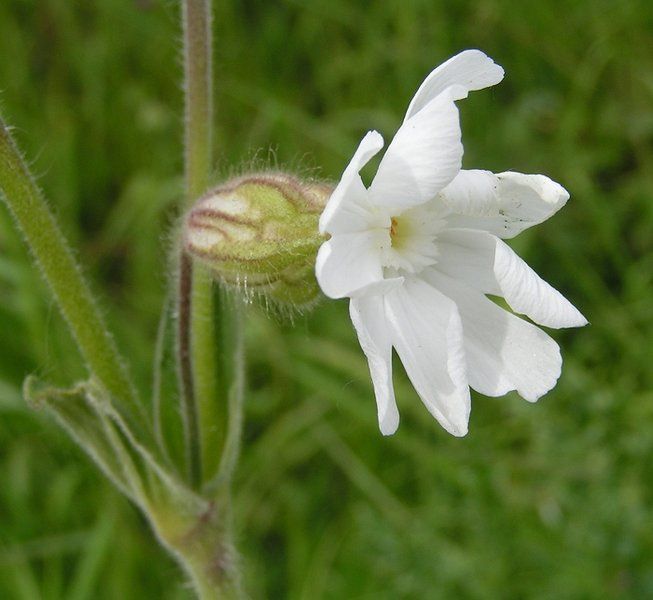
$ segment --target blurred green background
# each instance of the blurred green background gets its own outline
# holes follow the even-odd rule
[[[474,397],[470,434],[461,440],[449,436],[429,416],[400,372],[396,377],[402,424],[394,438],[380,436],[367,368],[348,318],[346,302],[325,302],[311,315],[289,323],[254,309],[249,313],[250,373],[245,451],[236,482],[237,526],[252,598],[560,598],[653,598],[653,4],[647,0],[479,1],[390,0],[372,3],[335,0],[215,1],[218,179],[246,164],[282,166],[336,180],[365,130],[375,127],[390,139],[413,92],[430,69],[461,49],[478,46],[507,69],[502,85],[473,95],[461,105],[466,167],[544,173],[563,183],[573,195],[569,205],[550,222],[524,233],[512,244],[538,272],[571,299],[593,323],[587,329],[552,333],[562,346],[565,362],[558,388],[533,406],[513,395],[497,399]],[[144,390],[148,384],[153,338],[164,289],[167,237],[181,189],[181,107],[178,4],[171,0],[1,0],[0,5],[0,104],[100,296],[105,310]],[[158,548],[142,518],[95,470],[74,444],[45,416],[27,409],[20,396],[21,380],[31,372],[65,384],[82,374],[72,343],[5,210],[0,210],[0,598],[84,600],[191,597],[175,564]]]

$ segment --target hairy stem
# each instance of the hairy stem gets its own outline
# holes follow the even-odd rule
[[[195,260],[193,272],[191,337],[191,349],[193,360],[193,378],[199,426],[199,444],[201,448],[201,481],[203,482],[214,473],[222,448],[227,400],[226,396],[221,395],[217,367],[219,362],[216,329],[216,320],[221,318],[221,309],[215,306],[213,295],[213,280],[209,272]],[[225,342],[221,338],[218,342],[221,346]]]
[[[238,311],[215,288],[212,275],[202,263],[183,256],[180,263],[179,337],[180,369],[189,443],[191,481],[196,485],[214,479],[218,470],[224,445],[233,443],[234,433],[229,430],[235,424],[239,424],[241,417],[226,413],[234,405],[239,410],[242,403],[242,385],[235,386],[240,395],[237,402],[232,401],[234,384],[232,380],[239,377],[231,364],[242,364],[242,358],[232,358],[243,353],[234,343],[240,334],[235,331],[241,327]],[[185,0],[183,5],[186,94],[186,198],[188,206],[204,192],[209,184],[213,145],[211,132],[213,123],[211,5],[210,0]]]
[[[212,279],[203,266],[193,263],[189,256],[182,256],[180,263],[179,292],[179,335],[178,346],[182,393],[182,407],[186,426],[188,459],[191,483],[195,486],[200,484],[205,467],[201,462],[219,449],[209,447],[206,431],[210,421],[216,427],[211,409],[216,403],[217,384],[215,368],[216,362],[213,315]],[[182,4],[185,84],[185,166],[186,200],[187,207],[200,196],[208,186],[212,157],[212,133],[213,121],[211,9],[210,0],[184,0]]]
[[[79,349],[90,371],[109,393],[119,407],[143,426],[146,421],[144,406],[140,403],[125,365],[110,334],[107,329],[99,309],[76,261],[41,192],[31,174],[4,122],[0,118],[0,190],[38,265],[71,331]]]
[[[240,321],[227,302],[221,302],[222,292],[215,289],[211,274],[203,265],[183,255],[179,263],[178,332],[177,348],[186,427],[190,480],[194,489],[202,489],[205,483],[214,479],[219,467],[221,454],[225,445],[234,459],[229,461],[231,471],[237,455],[237,441],[240,437],[242,394],[242,374],[231,365],[242,366],[242,343],[232,344],[242,335]],[[211,6],[210,0],[182,0],[185,86],[185,151],[186,207],[190,205],[204,193],[209,185],[213,148],[212,132],[213,122]],[[196,530],[171,543],[179,559],[193,579],[197,593],[201,599],[238,597],[240,576],[231,532],[230,487],[227,483],[215,491],[208,511]],[[226,412],[235,407],[239,411],[237,415],[229,414],[228,434]],[[234,389],[238,395],[238,402],[230,398]],[[238,336],[231,336],[234,327]]]
[[[193,202],[204,192],[208,183],[212,164],[213,136],[212,49],[211,0],[184,0],[182,8],[183,12],[184,65],[185,81],[185,166],[187,202]]]
[[[180,514],[177,507],[171,507],[172,511],[160,508],[153,513],[153,524],[160,540],[177,558],[189,576],[200,600],[229,600],[243,597],[237,555],[232,543],[230,500],[228,496],[218,496],[213,500],[204,504],[198,513],[197,507],[188,505],[185,513]]]

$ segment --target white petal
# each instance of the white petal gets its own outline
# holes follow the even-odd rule
[[[515,312],[526,315],[538,324],[554,328],[586,326],[587,321],[579,311],[559,292],[543,280],[504,242],[490,234],[479,231],[450,229],[443,232],[438,238],[439,260],[435,268],[439,271],[457,280],[462,281],[485,293],[502,296]]]
[[[512,238],[524,230],[548,219],[565,205],[569,197],[568,192],[561,186],[544,175],[530,175],[512,172],[500,173],[496,175],[488,171],[472,170],[462,170],[450,184],[442,191],[443,201],[455,214],[448,218],[451,227],[469,228],[487,231],[502,238]]]
[[[316,261],[316,277],[323,292],[330,298],[340,298],[351,295],[360,289],[383,280],[383,275],[381,263],[381,250],[389,234],[384,230],[371,230],[357,233],[348,233],[334,236],[320,247]]]
[[[387,278],[380,281],[376,281],[355,290],[350,295],[351,298],[357,298],[365,296],[373,296],[384,295],[396,288],[404,284],[404,277],[395,277],[393,278]]]
[[[396,432],[399,422],[399,415],[395,400],[392,378],[392,346],[384,309],[384,301],[382,296],[368,296],[368,297],[352,299],[350,303],[350,315],[358,336],[360,344],[367,358],[376,398],[379,427],[383,435],[390,435]]]
[[[455,301],[461,316],[464,334],[464,343],[470,386],[481,393],[490,396],[500,396],[515,389],[524,399],[533,402],[554,387],[560,375],[562,361],[557,343],[539,328],[504,310],[479,292],[434,271],[424,273],[425,278]]]
[[[451,182],[441,191],[443,203],[455,214],[476,217],[493,217],[498,215],[498,181],[496,175],[489,171],[481,170],[461,170]]]
[[[430,102],[417,114],[400,127],[382,159],[378,170],[369,190],[373,204],[395,210],[404,210],[430,200],[452,180],[460,169],[463,152],[458,110],[453,100],[466,97],[466,90],[458,85],[448,88]]]
[[[466,435],[471,406],[467,379],[460,318],[454,303],[433,287],[418,279],[407,280],[404,285],[385,296],[387,320],[390,326],[392,342],[414,387],[427,408],[446,430],[457,436]]]
[[[588,320],[559,292],[542,279],[508,246],[496,238],[496,247],[494,261],[494,273],[503,295],[510,306],[515,312],[526,315],[538,324],[554,328],[586,326]]]
[[[364,137],[350,162],[343,173],[340,181],[331,195],[319,221],[319,233],[347,233],[367,229],[371,223],[375,221],[375,216],[369,205],[366,189],[358,173],[383,146],[383,138],[377,131],[370,131]]]
[[[435,266],[437,270],[457,280],[469,283],[477,289],[489,294],[500,295],[500,289],[493,272],[495,242],[493,237],[483,232],[457,229],[446,229],[439,234],[437,239],[438,261]]]
[[[469,91],[479,90],[497,84],[503,79],[504,73],[503,68],[494,63],[492,59],[479,50],[471,49],[462,52],[449,59],[431,72],[423,82],[410,103],[405,120],[410,118],[417,113],[432,99],[451,85],[461,85]]]

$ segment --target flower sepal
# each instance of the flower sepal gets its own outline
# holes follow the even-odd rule
[[[318,220],[333,188],[323,183],[314,181],[306,182],[287,174],[273,172],[247,175],[227,182],[211,190],[198,200],[186,215],[183,228],[184,248],[189,254],[209,267],[211,271],[222,283],[243,293],[249,297],[256,295],[264,297],[266,301],[292,308],[304,309],[320,297],[320,291],[314,272],[315,260],[319,246],[326,239],[318,231]]]

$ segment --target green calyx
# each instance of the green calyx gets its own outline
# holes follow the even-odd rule
[[[318,220],[332,190],[330,186],[317,182],[305,182],[284,173],[262,173],[240,177],[210,191],[197,201],[185,217],[183,236],[185,249],[190,255],[206,264],[222,282],[247,294],[258,294],[275,303],[300,308],[308,306],[319,297],[320,291],[314,273],[316,254],[324,239],[318,230]]]

